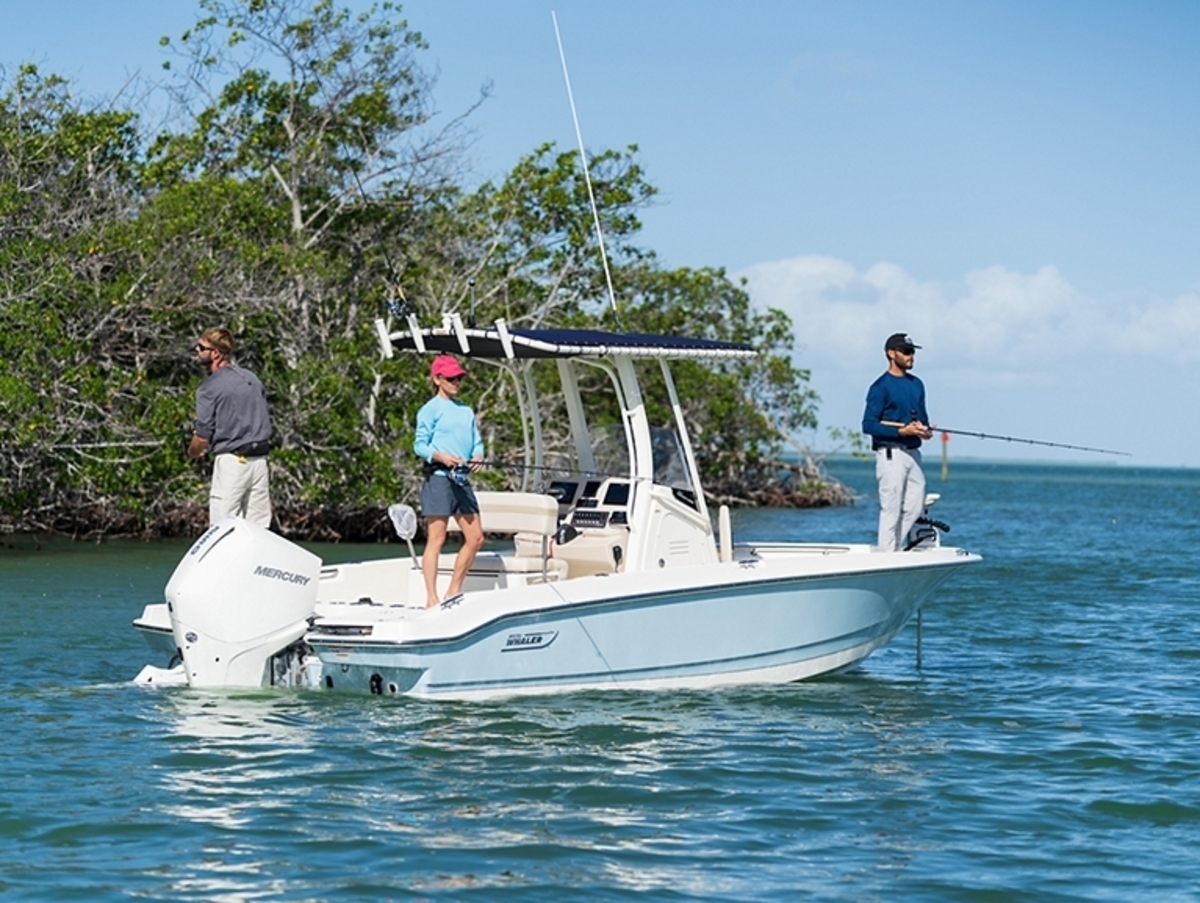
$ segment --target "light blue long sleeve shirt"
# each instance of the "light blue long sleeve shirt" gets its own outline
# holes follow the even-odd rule
[[[422,406],[417,415],[414,452],[425,461],[431,463],[434,452],[450,453],[466,460],[482,458],[484,448],[474,413],[469,406],[456,400],[446,399],[438,395]]]

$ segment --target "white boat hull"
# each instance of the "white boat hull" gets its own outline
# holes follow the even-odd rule
[[[631,574],[523,588],[519,609],[512,610],[512,589],[480,594],[467,605],[451,611],[350,618],[329,611],[305,638],[322,661],[323,681],[327,687],[433,698],[471,699],[595,689],[705,688],[740,684],[790,682],[843,668],[861,660],[895,636],[930,593],[961,565],[976,559],[949,548],[925,552],[873,555],[868,552],[839,556],[842,569],[809,555],[762,561],[751,567],[736,563],[673,571],[668,580],[655,574]],[[587,598],[603,590],[604,598]]]

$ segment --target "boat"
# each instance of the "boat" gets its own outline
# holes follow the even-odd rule
[[[881,551],[866,544],[733,539],[728,508],[709,509],[670,366],[680,360],[730,362],[756,354],[746,345],[706,339],[599,331],[509,328],[503,319],[485,327],[466,326],[456,314],[435,327],[421,327],[412,315],[399,331],[375,321],[383,355],[455,353],[474,364],[500,366],[510,373],[524,422],[523,460],[513,468],[514,491],[479,491],[482,522],[488,537],[505,536],[500,546],[480,551],[465,583],[462,603],[426,609],[420,561],[412,549],[413,511],[399,503],[391,511],[408,553],[378,560],[329,564],[292,541],[233,516],[214,524],[189,548],[165,588],[165,601],[148,605],[134,624],[168,663],[149,666],[136,678],[140,683],[202,687],[295,687],[456,700],[605,689],[663,690],[796,681],[854,666],[895,636],[945,580],[981,557],[941,543],[943,524],[924,516],[904,551]],[[439,588],[449,582],[453,559],[448,553],[439,560]],[[546,385],[556,385],[552,405],[547,403]]]

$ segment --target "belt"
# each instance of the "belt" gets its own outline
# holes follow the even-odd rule
[[[229,453],[242,457],[263,457],[267,456],[270,450],[270,442],[267,440],[259,440],[242,446],[236,449],[232,449]]]

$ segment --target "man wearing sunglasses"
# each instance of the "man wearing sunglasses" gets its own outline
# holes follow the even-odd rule
[[[918,348],[907,334],[899,333],[889,336],[884,345],[889,368],[869,387],[861,430],[872,438],[881,508],[878,529],[878,547],[883,551],[900,551],[909,532],[923,512],[926,484],[921,465],[920,444],[933,436],[926,410],[925,391],[922,381],[911,373]]]
[[[198,458],[208,451],[213,453],[213,470],[209,501],[210,524],[230,514],[235,514],[268,529],[272,517],[267,459],[272,428],[263,385],[251,371],[233,364],[231,357],[234,346],[233,336],[227,329],[215,327],[203,331],[195,347],[197,362],[208,374],[196,393],[196,422],[187,452],[189,458]]]

